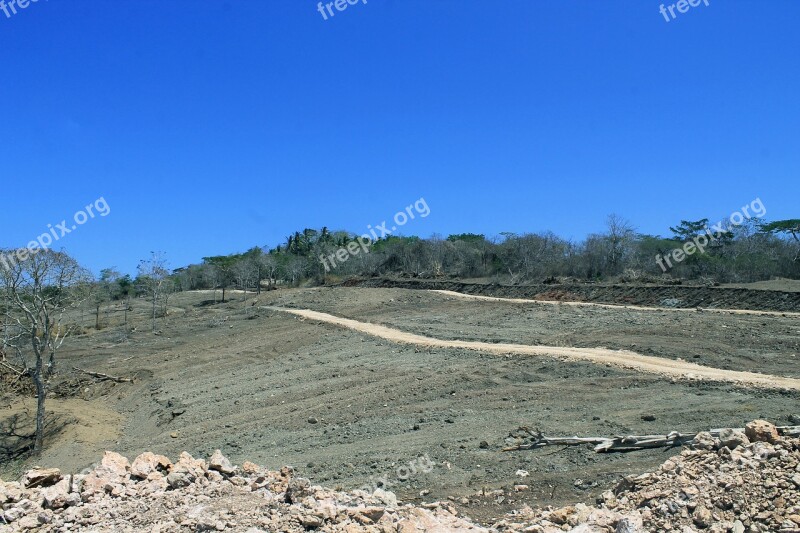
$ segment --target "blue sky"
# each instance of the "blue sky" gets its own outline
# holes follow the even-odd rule
[[[296,229],[322,226],[364,232],[423,196],[432,213],[403,227],[404,234],[529,232],[547,230],[575,239],[603,229],[606,215],[619,212],[645,233],[664,234],[681,218],[722,218],[760,196],[770,219],[797,218],[800,193],[800,1],[711,0],[666,23],[657,0],[577,1],[368,0],[324,20],[311,0],[40,0],[8,18],[0,10],[0,196],[0,247],[21,246],[101,196],[112,209],[64,237],[59,244],[96,272],[109,265],[130,272],[152,250],[165,250],[173,268],[197,261],[203,256],[242,251],[254,245],[275,245]]]

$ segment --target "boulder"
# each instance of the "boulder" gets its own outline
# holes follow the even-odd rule
[[[740,446],[745,446],[751,443],[745,433],[739,429],[733,429],[727,428],[721,430],[719,435],[720,445],[733,450]]]
[[[172,472],[166,476],[166,480],[170,488],[175,489],[191,485],[195,478],[193,478],[185,472]]]
[[[751,442],[767,442],[771,444],[775,444],[781,440],[777,430],[776,426],[764,420],[756,420],[747,424],[745,430],[745,434]]]
[[[222,454],[220,450],[215,450],[215,451],[209,460],[208,468],[226,475],[232,475],[237,470],[226,457]]]
[[[205,475],[208,470],[208,466],[204,460],[193,458],[188,452],[182,452],[177,463],[173,465],[171,472],[186,473],[193,480]]]
[[[713,517],[711,511],[705,507],[700,505],[695,508],[692,517],[693,521],[697,527],[704,529],[710,527],[713,523]]]
[[[105,468],[109,472],[113,473],[121,477],[125,476],[130,469],[130,464],[127,458],[117,453],[109,451],[106,451],[100,465]]]
[[[146,452],[136,457],[130,468],[131,475],[141,479],[147,479],[151,473],[157,473],[168,472],[172,465],[169,459],[162,455],[157,455],[150,452]]]
[[[76,498],[70,498],[71,486],[71,482],[69,478],[65,478],[54,485],[43,489],[40,493],[43,499],[43,507],[50,509],[60,509],[76,503]]]
[[[710,432],[699,432],[694,438],[691,444],[694,449],[701,450],[713,450],[716,446],[716,442],[714,438]]]
[[[42,468],[35,468],[26,472],[23,477],[23,486],[27,488],[51,486],[60,481],[63,477],[59,469],[55,468],[44,469]]]
[[[97,495],[104,494],[111,494],[117,496],[121,495],[124,491],[124,485],[129,476],[130,463],[128,459],[114,452],[107,451],[102,459],[101,464],[86,476],[83,480],[81,488],[81,495],[84,501],[88,500]]]
[[[259,473],[261,469],[258,465],[249,461],[245,461],[242,465],[242,469],[244,473],[251,475]]]
[[[8,503],[12,503],[20,501],[23,497],[23,493],[20,487],[20,484],[16,482],[6,482],[0,481],[0,507],[1,507]]]

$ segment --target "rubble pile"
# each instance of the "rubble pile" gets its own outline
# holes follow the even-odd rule
[[[240,531],[253,533],[278,531],[287,533],[311,531],[334,532],[416,533],[420,531],[486,531],[456,516],[456,510],[447,504],[399,505],[391,492],[378,489],[372,495],[362,491],[343,493],[311,485],[307,479],[296,477],[291,468],[285,467],[279,472],[272,472],[249,462],[236,468],[218,450],[208,461],[197,459],[184,452],[175,464],[164,456],[144,453],[132,461],[114,452],[106,452],[100,465],[84,475],[64,476],[58,469],[35,469],[26,473],[20,482],[0,482],[0,531],[68,532],[73,531],[116,532]]]
[[[779,436],[774,426],[764,421],[753,421],[744,430],[723,430],[716,436],[700,432],[690,447],[665,462],[657,472],[623,478],[615,489],[604,492],[595,506],[582,504],[561,508],[533,509],[526,507],[485,528],[459,516],[449,503],[400,505],[393,493],[377,489],[372,494],[362,491],[343,493],[313,485],[306,479],[296,476],[289,466],[276,473],[249,462],[237,468],[217,450],[208,461],[183,453],[175,464],[163,456],[145,452],[132,462],[118,454],[107,451],[100,465],[83,475],[65,476],[57,469],[35,469],[27,472],[19,482],[0,482],[0,531],[184,532],[188,531],[297,532],[310,531],[396,533],[437,532],[510,533],[601,532],[630,533],[656,531],[727,533],[800,532],[800,439]]]
[[[522,531],[536,533],[571,531],[575,533],[602,532],[630,533],[648,531],[735,533],[800,532],[800,439],[781,438],[773,425],[765,421],[755,421],[748,424],[745,432],[733,429],[723,430],[717,439],[709,433],[699,433],[689,449],[666,461],[657,472],[624,478],[615,489],[604,492],[596,506],[578,505],[558,509],[538,510],[523,508],[494,525],[501,532]]]

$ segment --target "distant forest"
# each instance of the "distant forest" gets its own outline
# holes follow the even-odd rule
[[[722,231],[709,224],[709,220],[683,221],[670,229],[672,236],[662,237],[637,233],[630,223],[618,216],[610,215],[604,232],[590,235],[580,242],[569,241],[550,232],[525,234],[503,233],[498,239],[470,233],[425,238],[394,236],[367,241],[350,232],[309,229],[293,233],[281,244],[271,249],[256,247],[244,253],[203,258],[203,262],[174,270],[170,278],[176,290],[212,289],[254,289],[305,284],[330,284],[352,277],[392,276],[422,278],[485,278],[508,283],[534,283],[559,277],[590,281],[611,281],[674,282],[678,280],[697,280],[708,284],[767,280],[775,277],[800,278],[800,219],[770,222],[747,220],[741,225],[726,225]],[[146,277],[152,269],[152,261],[140,275]],[[702,252],[691,244],[705,242]]]

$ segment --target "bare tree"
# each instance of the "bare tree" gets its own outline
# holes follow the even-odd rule
[[[4,351],[9,350],[15,354],[24,374],[30,376],[36,389],[37,401],[36,428],[33,451],[35,455],[42,451],[44,432],[45,404],[48,379],[55,370],[56,353],[73,329],[62,322],[66,311],[77,306],[88,297],[88,288],[92,280],[91,274],[66,253],[47,250],[39,250],[20,260],[12,262],[0,270],[0,287],[3,291],[4,317],[4,328],[8,334],[4,337]]]
[[[262,273],[268,279],[268,286],[271,290],[275,282],[276,284],[279,271],[279,265],[274,255],[270,254],[264,254],[259,257],[260,269]],[[259,286],[261,282],[259,279]]]
[[[607,217],[608,263],[610,274],[616,274],[620,272],[624,261],[630,255],[635,237],[635,229],[631,223],[619,215],[612,214]]]
[[[101,328],[100,317],[101,308],[104,304],[108,304],[117,298],[121,296],[120,286],[118,282],[122,275],[120,272],[113,268],[106,268],[101,271],[100,278],[93,292],[93,302],[95,306],[95,329],[99,330]],[[108,305],[106,305],[106,321],[108,321]]]
[[[258,271],[256,265],[249,258],[245,257],[239,261],[233,266],[232,271],[235,280],[240,289],[244,291],[244,300],[247,301],[247,291],[250,286],[255,283],[258,283]]]
[[[167,267],[167,263],[162,252],[151,252],[151,258],[141,261],[138,267],[138,276],[137,281],[143,290],[148,294],[151,299],[152,305],[152,331],[156,332],[156,324],[157,310],[160,300],[168,294],[168,284],[170,272]]]

